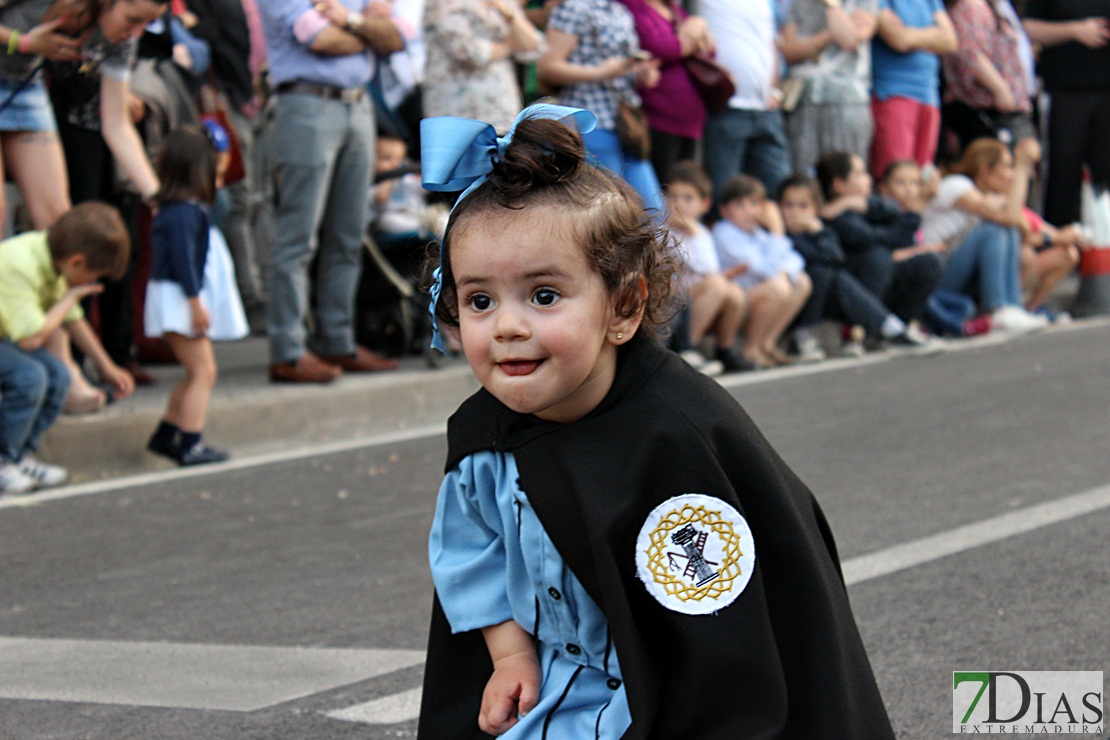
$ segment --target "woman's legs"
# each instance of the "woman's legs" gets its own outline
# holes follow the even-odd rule
[[[1020,306],[1020,251],[1016,231],[986,221],[976,227],[948,257],[943,275],[937,287],[969,294],[973,279],[978,278],[979,302],[984,310],[991,311],[1007,305]]]
[[[209,401],[218,375],[216,362],[211,342],[206,338],[187,337],[174,333],[166,333],[165,337],[173,350],[174,355],[185,370],[185,378],[173,389],[168,400],[164,420],[174,425],[184,432],[200,433],[204,428]]]
[[[33,227],[37,230],[45,229],[70,208],[68,192],[68,179],[63,152],[57,133],[52,131],[31,131],[27,132],[4,132],[0,137],[3,165],[18,187],[28,210]]]

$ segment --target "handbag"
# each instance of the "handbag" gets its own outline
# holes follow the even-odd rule
[[[621,101],[616,116],[616,131],[622,150],[633,157],[642,160],[650,159],[651,142],[649,129],[646,117],[641,107],[626,101]]]
[[[707,110],[711,113],[716,113],[726,108],[729,100],[736,92],[735,85],[731,75],[728,70],[719,64],[708,55],[701,52],[697,52],[683,58],[682,62],[697,91],[705,103]]]

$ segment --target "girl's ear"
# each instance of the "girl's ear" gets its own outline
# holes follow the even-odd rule
[[[628,276],[627,281],[632,284],[623,286],[622,295],[627,296],[627,300],[621,300],[622,296],[618,296],[613,307],[612,316],[607,336],[610,343],[618,346],[627,342],[634,336],[642,321],[645,305],[648,298],[648,292],[646,280],[642,274]],[[622,305],[636,305],[636,311],[630,316],[623,316],[625,312],[620,310]]]

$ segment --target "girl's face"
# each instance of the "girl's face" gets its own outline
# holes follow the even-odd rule
[[[919,206],[921,200],[923,188],[923,179],[920,169],[915,165],[906,164],[898,167],[884,180],[881,189],[883,195],[897,202],[903,210],[909,210]]]
[[[137,38],[149,24],[161,16],[166,8],[166,3],[153,0],[117,0],[105,8],[99,18],[99,24],[105,37],[113,43],[120,43],[131,38]]]
[[[981,168],[979,177],[977,179],[977,185],[986,192],[999,193],[1009,193],[1014,183],[1015,173],[1012,156],[1009,151],[1004,151],[1000,160],[993,165]]]
[[[817,205],[809,188],[803,187],[788,187],[783,191],[780,206],[786,230],[792,233],[808,231],[817,216]]]
[[[484,388],[514,411],[533,414],[548,421],[569,422],[581,418],[600,403],[614,381],[619,331],[626,342],[636,330],[640,319],[618,319],[603,280],[588,262],[583,247],[556,225],[558,216],[546,209],[530,209],[490,218],[472,218],[451,242],[450,262],[456,285],[461,339],[466,359]]]
[[[851,169],[845,178],[834,180],[834,186],[839,196],[850,195],[869,197],[872,192],[872,180],[861,158],[853,155]]]
[[[708,211],[710,200],[706,197],[693,185],[685,182],[676,181],[671,183],[667,187],[667,201],[671,211],[683,219],[690,221],[695,221],[701,218]]]
[[[720,211],[722,216],[744,231],[753,233],[759,225],[759,219],[763,206],[763,200],[748,196],[720,204]]]

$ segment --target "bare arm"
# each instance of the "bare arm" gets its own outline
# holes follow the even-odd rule
[[[43,325],[37,332],[19,340],[15,343],[24,351],[31,352],[39,349],[45,345],[49,336],[62,326],[66,317],[76,304],[85,297],[102,292],[103,286],[97,283],[72,287],[45,313]]]
[[[926,28],[907,27],[894,12],[885,8],[879,15],[877,29],[877,35],[893,49],[901,53],[908,53],[914,51],[926,51],[938,54],[948,54],[956,51],[958,47],[958,40],[954,29],[946,13],[940,11],[934,15],[934,25]]]
[[[115,389],[115,398],[123,398],[128,396],[135,390],[134,378],[125,370],[112,361],[89,324],[84,318],[66,323],[63,327],[74,344],[91,359],[102,380],[111,384]]]
[[[569,63],[569,57],[577,47],[578,38],[572,34],[548,28],[546,32],[547,50],[539,60],[538,70],[541,81],[551,85],[565,85],[583,82],[596,82],[637,72],[638,67],[646,63],[614,56],[598,65],[582,65]]]
[[[828,29],[823,30],[811,36],[803,37],[798,35],[796,24],[790,23],[783,27],[781,39],[781,51],[786,62],[791,65],[802,62],[817,56],[832,40],[832,32]]]
[[[518,722],[518,715],[526,715],[537,703],[541,678],[537,655],[531,636],[513,620],[484,628],[482,633],[494,667],[494,671],[484,691],[478,724],[484,732],[496,735],[502,734]]]
[[[1036,19],[1024,19],[1023,26],[1031,41],[1044,47],[1054,46],[1070,42],[1078,42],[1090,48],[1098,48],[1107,44],[1110,39],[1110,22],[1105,18],[1092,17],[1081,20],[1053,22]]]
[[[150,163],[141,139],[128,114],[128,83],[102,76],[100,81],[102,135],[117,164],[123,172],[133,183],[142,196],[149,199],[154,196],[159,187],[158,179]]]
[[[491,0],[491,4],[501,13],[509,28],[509,45],[512,51],[534,51],[539,47],[541,40],[541,34],[529,20],[520,5],[512,0]]]
[[[974,71],[975,79],[993,95],[996,110],[1006,113],[1015,110],[1015,102],[1012,92],[1005,80],[995,66],[983,52],[977,52],[976,57],[976,65]]]

